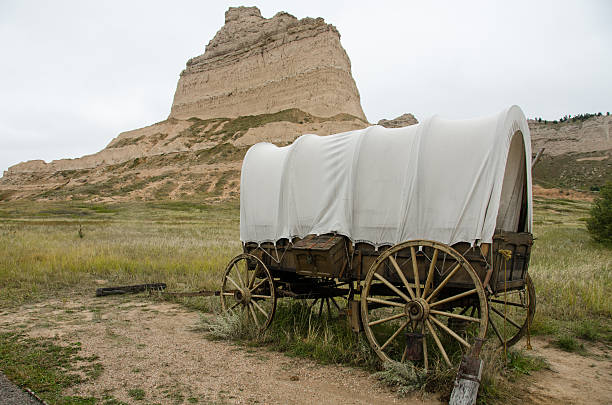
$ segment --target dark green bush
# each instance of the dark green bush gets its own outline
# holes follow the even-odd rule
[[[609,182],[600,188],[600,195],[594,202],[594,204],[590,212],[590,216],[587,221],[587,228],[594,240],[612,246],[612,182]]]

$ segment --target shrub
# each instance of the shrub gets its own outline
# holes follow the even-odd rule
[[[590,216],[587,221],[587,228],[594,240],[601,243],[612,245],[612,182],[609,182],[600,188],[600,196],[596,199],[590,212]]]

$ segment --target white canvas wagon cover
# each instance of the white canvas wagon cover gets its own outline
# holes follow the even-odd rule
[[[483,118],[463,120],[448,120],[435,116],[419,124],[402,128],[390,129],[379,126],[327,136],[303,135],[289,146],[278,147],[270,143],[259,143],[249,149],[242,164],[240,237],[243,242],[275,242],[281,239],[333,232],[347,236],[354,242],[368,242],[378,247],[416,239],[433,240],[451,245],[458,242],[480,243],[491,242],[495,229],[514,231],[531,231],[532,217],[531,194],[531,146],[529,129],[524,115],[519,107],[513,106],[497,114]],[[521,207],[524,211],[521,222]]]

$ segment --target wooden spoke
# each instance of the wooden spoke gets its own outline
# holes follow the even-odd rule
[[[389,260],[401,279],[405,286],[408,292],[412,299],[415,299],[416,297],[409,284],[397,262],[393,257],[394,256],[389,256]],[[392,285],[384,279],[379,278],[380,277],[377,273],[373,274],[382,281],[389,286]],[[394,290],[402,296],[406,301],[411,301],[405,295],[398,290]]]
[[[450,280],[458,270],[462,267],[462,263],[458,263],[453,269],[446,277],[436,288],[429,296],[424,299],[428,302],[432,299],[431,298],[435,297],[438,293]]]
[[[231,310],[232,310],[239,305],[240,305],[240,302],[236,302],[233,306],[228,309]]]
[[[258,328],[260,327],[259,320],[258,320],[253,306],[249,304],[248,306],[254,320],[254,321]]]
[[[476,293],[477,293],[477,289],[471,289],[471,290],[443,299],[430,304],[430,307],[438,306],[439,305],[456,300],[463,297]]]
[[[340,307],[337,303],[334,297],[331,297],[331,300],[332,302],[335,306],[340,313],[342,311]]]
[[[428,357],[427,348],[426,335],[425,324],[423,321],[422,326],[423,342],[422,340],[423,347],[424,365],[424,369],[426,373],[428,369]]]
[[[431,321],[432,321],[439,327],[453,337],[463,345],[469,348],[472,346],[448,327],[441,322],[436,318],[432,316],[430,316]]]
[[[250,289],[251,292],[255,291],[262,285],[266,282],[268,281],[265,277],[264,279],[257,283],[258,284],[251,288]]]
[[[227,296],[234,296],[234,293],[228,292],[223,292],[222,295]]]
[[[250,279],[248,285],[248,289],[252,291],[254,282],[255,282],[256,276],[257,275],[257,271],[259,268],[259,263],[257,263],[255,268],[253,274],[252,278]]]
[[[253,294],[252,293],[251,297],[254,298],[270,299],[273,297],[271,296],[265,295]]]
[[[382,345],[380,349],[383,350],[398,336],[405,327],[409,325],[409,323],[411,322],[407,321],[405,323],[401,325],[387,341]]]
[[[428,273],[423,291],[422,296],[425,297],[429,291],[430,285],[432,284],[434,275],[435,265],[437,261],[438,253],[438,249],[434,249],[433,257],[432,257],[428,272]]]
[[[407,302],[411,302],[411,299],[407,296],[400,290],[379,274],[375,273],[374,275],[377,279],[381,281],[388,287]]]
[[[241,286],[242,284],[242,288],[243,290],[246,286],[246,284],[244,282],[240,273],[240,270],[236,264],[235,262],[234,264],[234,268],[236,269],[236,273],[240,282]],[[228,277],[229,279],[229,276]]]
[[[249,272],[249,265],[248,260],[244,262],[245,273],[245,277],[244,282],[245,289],[248,289],[249,281],[250,283]]]
[[[452,365],[445,350],[444,349],[431,323],[428,319],[425,322],[438,348],[443,356],[444,359],[449,367],[452,367]]]
[[[226,278],[240,291],[242,291],[243,287],[242,289],[229,275],[226,275]]]
[[[404,308],[405,305],[403,304],[385,300],[371,297],[368,297],[366,298],[368,302],[373,302],[390,306],[394,306]]]
[[[465,314],[470,307],[467,306],[465,307],[460,311],[459,315],[461,315]],[[469,315],[472,316],[473,316],[473,314]]]
[[[255,301],[251,301],[251,302],[255,307],[256,308],[267,318],[268,317],[268,313]]]
[[[330,302],[329,304],[330,299],[328,298],[325,299],[328,315],[328,317],[331,313]]]
[[[404,363],[408,352],[408,346],[406,343],[406,345],[403,352],[401,359],[401,362]]]
[[[504,317],[504,316],[505,315],[495,308],[491,306],[491,308],[490,309],[498,315],[503,318],[509,323],[518,329],[521,329],[521,326],[508,317]]]
[[[502,346],[504,344],[504,340],[498,330],[491,318],[489,315],[489,323],[491,326],[494,332],[498,338]]]
[[[369,326],[372,326],[389,321],[401,318],[407,316],[406,314],[402,312],[403,313],[396,314],[392,316],[374,321],[368,323]]]
[[[320,299],[320,304],[318,314],[319,317],[321,317],[322,313],[323,306],[324,302],[323,298]]]
[[[419,277],[417,260],[416,256],[416,252],[414,246],[411,246],[410,249],[411,253],[412,265],[414,276],[416,293],[416,297],[419,298],[421,297],[420,285],[420,281]]]
[[[464,320],[478,323],[481,322],[481,319],[476,318],[463,315],[456,314],[447,312],[430,309],[430,314],[435,314],[448,317]]]
[[[319,298],[315,299],[309,304],[309,310],[311,310],[316,303],[317,303],[318,299]]]

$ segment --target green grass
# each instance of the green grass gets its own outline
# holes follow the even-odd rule
[[[44,400],[52,404],[96,404],[96,398],[88,397],[66,396],[62,393],[67,389],[83,382],[97,379],[102,370],[101,364],[95,362],[97,357],[83,357],[79,355],[80,346],[78,342],[68,345],[60,345],[56,339],[35,338],[28,338],[15,333],[0,333],[0,368],[10,380],[23,387],[28,387]]]
[[[142,401],[140,400],[144,400],[145,396],[145,392],[143,389],[135,388],[136,389],[131,389],[128,391],[128,395],[135,400]]]
[[[554,345],[563,350],[569,352],[585,352],[584,344],[581,343],[576,339],[573,336],[565,335],[557,337],[554,341]]]

